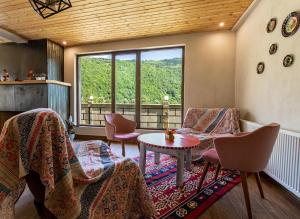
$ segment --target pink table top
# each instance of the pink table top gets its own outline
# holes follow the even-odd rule
[[[138,137],[138,141],[148,146],[156,147],[159,148],[183,150],[188,149],[194,148],[200,145],[200,140],[194,136],[181,134],[174,134],[175,137],[173,142],[165,139],[165,134],[163,133],[150,133],[148,134],[143,134]]]

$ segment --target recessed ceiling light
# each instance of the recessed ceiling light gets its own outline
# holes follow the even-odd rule
[[[220,22],[219,25],[221,27],[222,27],[226,24],[224,22]]]
[[[67,42],[66,41],[62,41],[63,46],[64,45],[67,45]]]

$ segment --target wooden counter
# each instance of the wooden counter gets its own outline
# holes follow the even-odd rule
[[[50,108],[54,110],[60,114],[63,119],[67,119],[69,116],[69,97],[70,91],[69,91],[71,84],[63,82],[52,80],[26,80],[22,81],[10,81],[0,82],[0,112],[22,112],[38,108]]]
[[[0,81],[0,85],[18,85],[35,84],[55,84],[71,87],[71,84],[69,83],[53,80],[24,80],[20,81]]]

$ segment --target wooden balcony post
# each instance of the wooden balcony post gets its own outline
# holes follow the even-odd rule
[[[94,101],[94,97],[92,96],[89,97],[88,106],[88,122],[90,126],[91,124],[91,108]]]
[[[168,129],[169,125],[169,97],[167,96],[164,97],[163,106],[163,127],[164,129]]]

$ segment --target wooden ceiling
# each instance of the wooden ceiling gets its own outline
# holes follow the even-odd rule
[[[28,39],[35,39],[48,38],[56,42],[60,43],[64,40],[68,42],[68,46],[97,42],[112,41],[166,35],[181,33],[188,33],[200,31],[213,31],[223,29],[231,29],[235,23],[247,8],[251,4],[252,0],[71,0],[73,7],[65,11],[44,20],[32,9],[28,0],[1,0],[0,5],[0,27],[10,30]],[[220,22],[224,22],[225,26],[222,28],[218,27]]]

